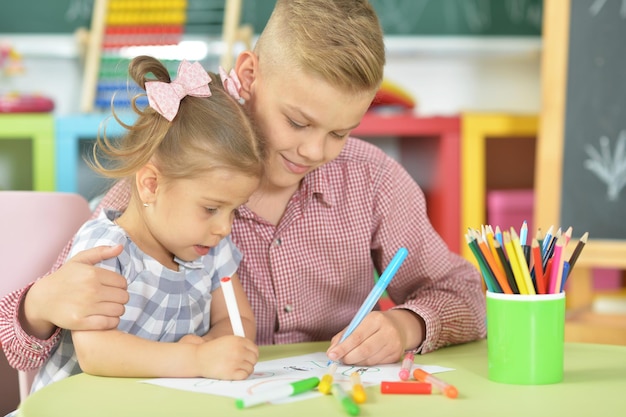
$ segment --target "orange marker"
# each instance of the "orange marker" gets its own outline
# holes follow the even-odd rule
[[[389,381],[381,381],[381,393],[386,394],[432,394],[432,384],[423,382],[411,382]]]
[[[447,383],[420,368],[416,368],[413,372],[413,375],[415,379],[422,382],[426,382],[436,386],[446,397],[451,398],[456,398],[458,395],[458,391],[454,386]]]

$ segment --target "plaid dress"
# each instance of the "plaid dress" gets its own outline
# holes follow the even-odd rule
[[[112,221],[122,213],[112,210],[104,210],[99,217],[84,224],[75,237],[70,257],[83,250],[97,246],[123,244],[124,250],[118,257],[103,261],[99,266],[119,273],[127,279],[130,298],[117,329],[152,341],[175,342],[185,335],[193,333],[202,336],[208,332],[210,325],[211,292],[219,287],[221,278],[235,273],[242,257],[241,253],[228,237],[224,239],[205,256],[195,261],[187,262],[177,259],[180,271],[172,271],[141,251],[128,237],[122,228]],[[63,329],[60,342],[53,351],[51,356],[37,374],[31,392],[68,376],[82,372],[78,363],[70,332]]]

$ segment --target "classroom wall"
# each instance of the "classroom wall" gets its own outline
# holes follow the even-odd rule
[[[429,38],[407,37],[386,37],[387,61],[385,73],[388,78],[403,87],[415,97],[418,103],[417,112],[422,115],[448,115],[466,111],[490,111],[520,113],[538,113],[540,104],[540,40],[536,38],[461,38],[447,37]],[[0,81],[0,90],[18,90],[43,93],[55,99],[55,114],[64,115],[78,112],[82,77],[81,63],[75,39],[70,35],[42,36],[14,35],[8,36],[0,33],[0,41],[9,41],[24,57],[25,74],[17,77]],[[197,38],[210,44],[210,49],[219,52],[219,41],[203,38]]]

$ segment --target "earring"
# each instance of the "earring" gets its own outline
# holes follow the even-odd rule
[[[150,205],[147,203],[143,203],[143,207],[147,207]]]

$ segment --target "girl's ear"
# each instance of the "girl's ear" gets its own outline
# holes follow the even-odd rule
[[[138,170],[135,176],[136,186],[139,196],[142,202],[147,204],[154,203],[156,199],[156,194],[159,183],[160,174],[157,168],[152,163],[148,163]]]
[[[235,70],[241,83],[241,87],[240,96],[247,101],[251,99],[253,88],[258,72],[258,58],[254,52],[250,51],[244,51],[238,55],[235,65]]]

